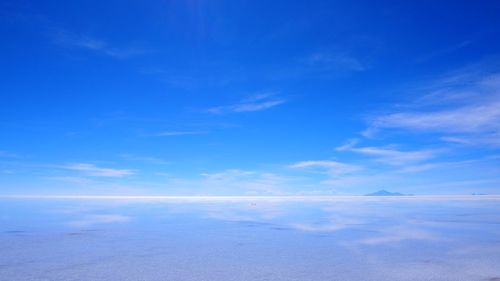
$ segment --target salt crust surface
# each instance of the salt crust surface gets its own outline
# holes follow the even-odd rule
[[[4,199],[0,199],[0,280],[10,281],[47,280],[53,281],[90,280],[303,280],[457,280],[471,281],[500,279],[500,200],[357,200],[317,201],[283,200],[181,201],[62,199]]]

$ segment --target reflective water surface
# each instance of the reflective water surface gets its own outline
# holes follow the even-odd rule
[[[0,204],[0,280],[266,280],[500,280],[500,200],[336,200],[316,202],[302,201],[224,201],[204,202],[111,200],[27,200],[1,199]]]

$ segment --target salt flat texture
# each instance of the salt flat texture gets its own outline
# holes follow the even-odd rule
[[[500,280],[500,201],[492,196],[446,197],[420,197],[392,198],[355,197],[357,199],[337,198],[332,199],[266,198],[243,197],[237,198],[187,198],[83,198],[3,198],[0,202],[0,280],[218,280],[468,280]]]

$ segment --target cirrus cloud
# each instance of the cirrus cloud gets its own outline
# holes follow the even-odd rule
[[[73,163],[60,166],[58,167],[65,169],[80,172],[88,176],[101,177],[122,177],[135,174],[135,171],[128,169],[103,168],[90,163]]]
[[[500,145],[500,73],[492,73],[485,75],[476,75],[459,72],[435,83],[431,87],[430,92],[414,102],[404,106],[403,109],[376,116],[369,119],[369,127],[361,133],[366,137],[373,137],[380,131],[390,129],[413,133],[434,133],[440,135],[440,140],[464,144],[479,144]]]
[[[260,111],[268,109],[282,104],[286,102],[286,100],[281,98],[277,98],[273,97],[275,93],[266,93],[262,94],[258,94],[242,100],[235,104],[230,105],[213,107],[206,110],[208,113],[217,114],[233,113],[250,112]]]

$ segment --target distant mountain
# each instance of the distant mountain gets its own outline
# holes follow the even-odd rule
[[[379,190],[379,191],[367,194],[364,196],[407,196],[412,194],[404,194],[397,192],[391,192],[384,190]]]

